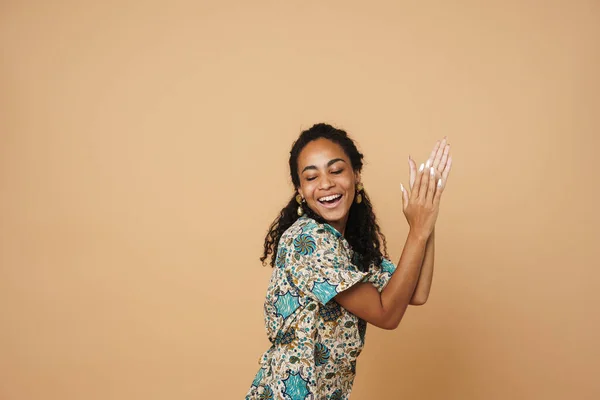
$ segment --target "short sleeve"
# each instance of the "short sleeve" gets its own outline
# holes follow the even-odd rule
[[[372,264],[370,265],[367,276],[363,278],[362,282],[370,282],[376,287],[379,292],[383,291],[383,290],[389,281],[394,272],[396,267],[390,260],[386,258],[382,258],[380,265]]]
[[[348,255],[349,250],[341,243],[344,239],[318,224],[313,223],[306,226],[299,232],[282,238],[278,252],[280,257],[285,259],[281,266],[289,283],[303,294],[325,305],[339,293],[349,288],[363,279],[367,274],[360,271],[352,264]]]

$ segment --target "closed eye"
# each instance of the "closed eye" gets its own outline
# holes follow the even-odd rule
[[[334,174],[338,175],[342,173],[343,173],[344,169],[340,169],[342,170],[331,171],[332,174]],[[307,177],[306,180],[308,181],[312,181],[317,178],[314,176],[310,177]]]

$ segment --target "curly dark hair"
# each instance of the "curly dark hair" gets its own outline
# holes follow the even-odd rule
[[[378,265],[387,254],[386,240],[379,227],[369,197],[364,189],[362,193],[363,201],[358,205],[355,201],[350,208],[344,236],[358,257],[354,260],[361,271],[367,271],[369,266],[374,263]],[[354,142],[345,131],[324,123],[319,123],[302,132],[299,137],[294,143],[290,152],[289,164],[291,177],[294,188],[298,189],[300,185],[297,162],[300,152],[309,143],[322,137],[340,145],[350,160],[353,172],[361,172],[363,165],[363,155],[358,150]],[[279,242],[282,235],[298,218],[297,212],[298,204],[295,199],[296,191],[290,200],[270,226],[264,242],[264,251],[260,261],[266,266],[266,259],[271,256],[270,265],[274,267]],[[308,207],[304,207],[305,215],[321,223],[327,223]]]

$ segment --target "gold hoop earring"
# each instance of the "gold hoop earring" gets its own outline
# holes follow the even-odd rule
[[[361,192],[364,190],[364,187],[362,183],[358,183],[356,187],[357,193],[355,197],[355,200],[357,204],[361,204],[363,199],[362,196]]]
[[[297,209],[297,213],[300,218],[304,213],[304,211],[302,205],[302,204],[304,200],[300,194],[298,194],[295,199],[296,199],[296,201],[299,205]]]

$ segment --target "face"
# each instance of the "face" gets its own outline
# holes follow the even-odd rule
[[[307,144],[298,156],[298,169],[300,184],[298,191],[305,200],[309,208],[320,216],[342,234],[344,233],[349,211],[354,201],[356,186],[360,178],[359,174],[354,172],[349,159],[341,146],[327,139],[317,139]]]

